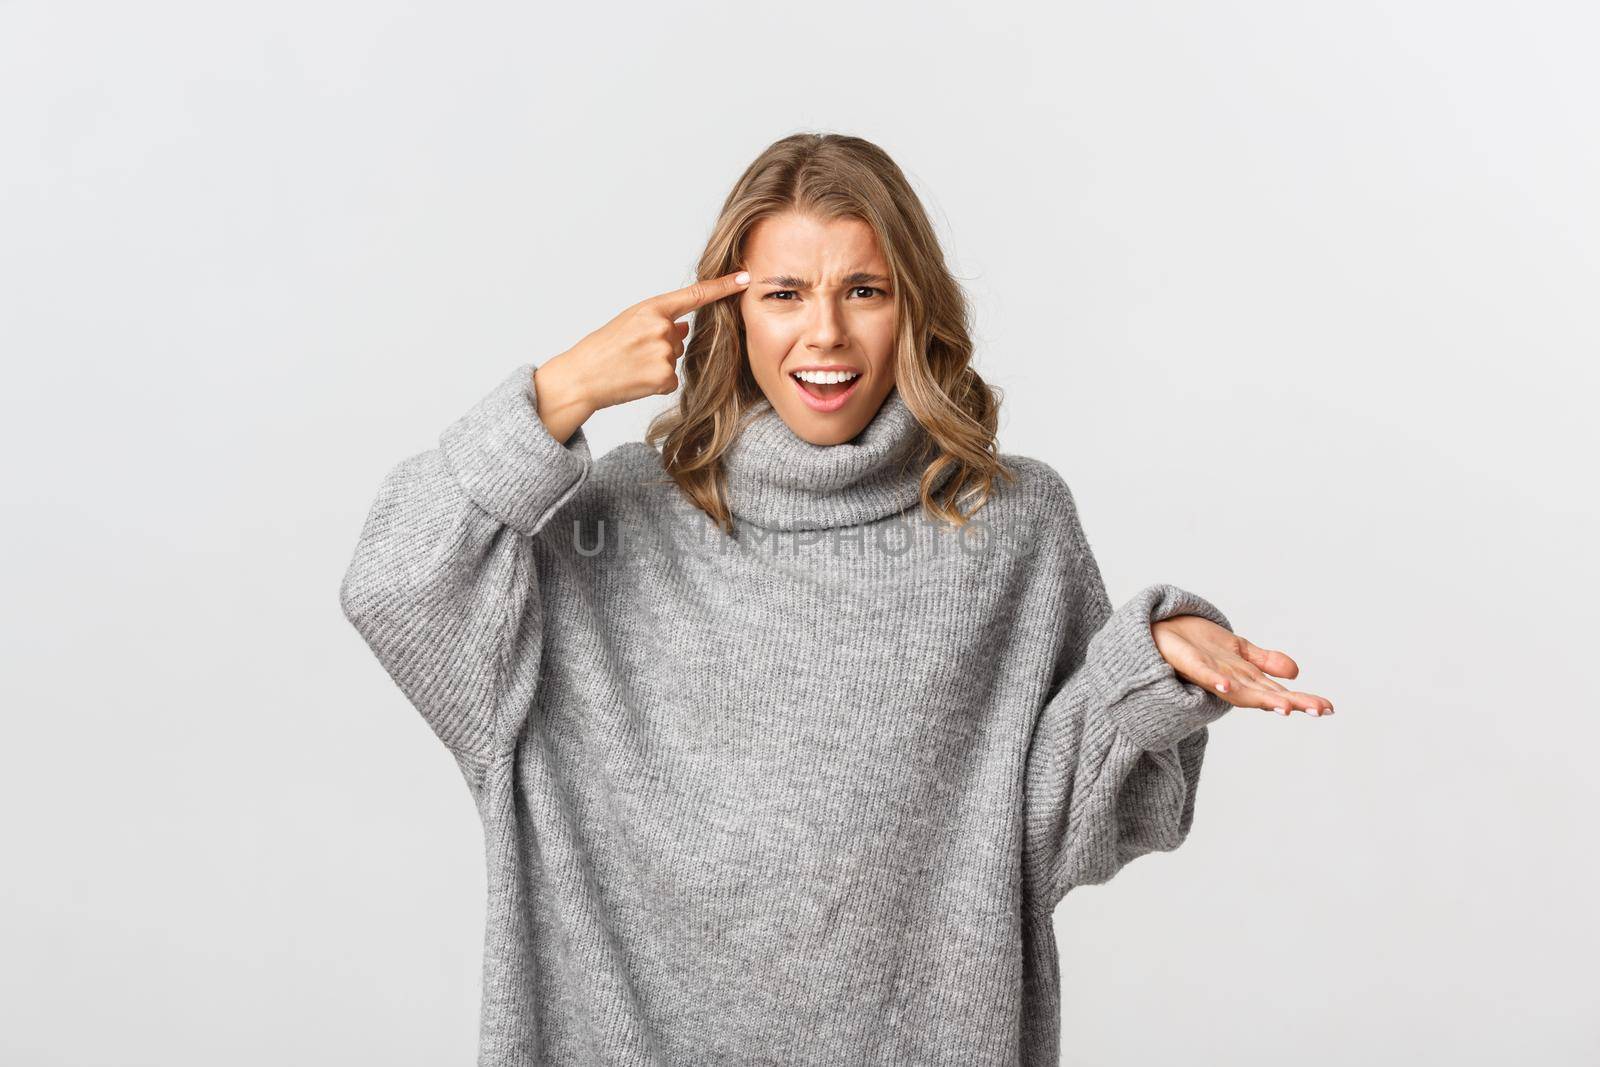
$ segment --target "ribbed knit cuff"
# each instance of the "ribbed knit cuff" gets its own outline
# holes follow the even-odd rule
[[[1151,623],[1186,614],[1204,617],[1231,631],[1231,625],[1221,611],[1205,599],[1171,584],[1148,585],[1109,617],[1089,643],[1084,670],[1089,671],[1091,688],[1102,694],[1114,720],[1131,740],[1146,750],[1163,750],[1222,716],[1232,706],[1215,693],[1180,677],[1161,655],[1154,642]]]
[[[536,533],[585,483],[594,463],[584,431],[580,426],[565,445],[555,439],[538,416],[533,364],[524,364],[442,433],[440,440],[443,456],[466,494],[486,512],[528,536]]]

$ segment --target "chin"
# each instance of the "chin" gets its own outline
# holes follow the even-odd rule
[[[818,424],[813,413],[808,412],[792,415],[779,411],[780,415],[795,435],[813,445],[828,446],[845,443],[855,438],[870,421],[870,417],[841,420],[830,417],[828,421]]]
[[[877,388],[878,383],[865,381],[835,410],[821,411],[806,402],[792,378],[786,377],[776,385],[781,395],[774,396],[772,390],[764,390],[775,411],[796,436],[814,445],[829,446],[849,442],[861,433],[881,407],[889,387]]]

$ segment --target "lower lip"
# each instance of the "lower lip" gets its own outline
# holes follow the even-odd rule
[[[836,411],[846,403],[865,376],[859,375],[851,380],[848,387],[843,391],[827,398],[820,398],[811,393],[800,380],[790,375],[789,379],[794,385],[803,401],[813,410],[825,413]]]

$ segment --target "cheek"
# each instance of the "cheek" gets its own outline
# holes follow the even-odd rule
[[[895,317],[892,313],[875,318],[865,329],[868,348],[875,360],[888,361],[892,356],[896,334],[895,325]]]
[[[796,340],[796,331],[792,325],[781,320],[757,312],[744,317],[746,342],[753,354],[774,353],[780,356],[788,352]]]

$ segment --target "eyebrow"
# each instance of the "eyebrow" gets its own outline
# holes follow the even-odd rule
[[[777,286],[786,289],[809,289],[813,287],[810,280],[792,275],[775,275],[760,280],[757,284]],[[844,278],[843,285],[852,286],[870,283],[888,284],[890,279],[884,275],[863,271],[857,271]]]

